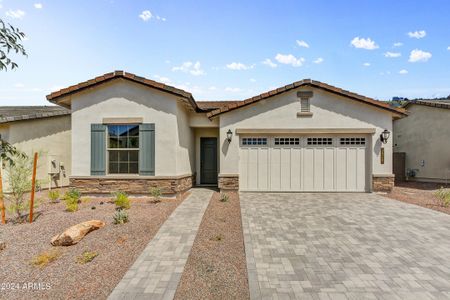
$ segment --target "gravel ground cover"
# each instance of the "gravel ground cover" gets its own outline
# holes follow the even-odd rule
[[[175,199],[163,199],[158,203],[151,203],[150,198],[141,197],[137,198],[131,198],[131,208],[127,211],[130,219],[128,223],[121,225],[116,225],[112,223],[115,205],[109,202],[112,198],[101,198],[93,197],[81,203],[79,211],[72,213],[66,212],[64,203],[53,204],[47,203],[42,204],[38,210],[42,213],[33,224],[14,224],[0,225],[0,239],[6,242],[6,248],[0,251],[0,299],[106,299],[115,286],[168,217],[187,195]],[[65,247],[52,247],[50,243],[51,238],[73,225],[92,219],[97,219],[106,222],[106,226],[90,233],[86,236],[76,245]],[[31,264],[32,259],[44,252],[57,248],[57,255],[56,260],[49,263],[44,267],[38,267]],[[86,251],[98,254],[91,262],[80,263],[80,256]]]
[[[174,299],[249,299],[249,292],[243,236],[239,195],[234,192],[229,194],[229,199],[225,202],[220,201],[220,193],[214,193],[205,213],[183,273]]]
[[[450,206],[446,207],[439,205],[438,198],[433,194],[442,187],[446,188],[450,188],[450,186],[448,185],[437,183],[413,182],[404,182],[396,184],[392,192],[383,195],[383,196],[400,201],[408,203],[413,204],[450,214]]]

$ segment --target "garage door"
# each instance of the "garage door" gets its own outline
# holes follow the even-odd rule
[[[367,184],[367,144],[368,138],[364,136],[291,136],[281,137],[241,137],[240,142],[240,190],[245,191],[339,191],[345,192],[366,191]]]

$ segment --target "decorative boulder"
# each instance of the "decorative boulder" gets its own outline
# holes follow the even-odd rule
[[[87,221],[73,226],[67,229],[62,233],[52,238],[51,243],[54,246],[68,246],[73,245],[79,242],[84,236],[90,232],[105,226],[105,222],[98,220],[90,220],[92,221]]]

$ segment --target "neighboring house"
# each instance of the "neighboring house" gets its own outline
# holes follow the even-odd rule
[[[84,192],[97,193],[108,193],[117,189],[139,194],[147,192],[150,186],[160,185],[165,193],[177,193],[188,189],[195,184],[218,185],[222,189],[238,189],[242,191],[322,191],[333,192],[387,190],[393,186],[392,161],[392,137],[384,145],[380,140],[380,134],[385,130],[392,132],[393,119],[404,117],[404,110],[393,108],[384,103],[313,80],[302,80],[243,101],[217,102],[196,102],[191,94],[176,88],[121,71],[115,71],[53,93],[47,96],[48,101],[72,110],[72,163],[71,184]]]
[[[71,172],[71,123],[70,110],[56,106],[4,106],[0,108],[0,134],[2,139],[8,142],[27,155],[32,157],[34,152],[39,152],[37,174],[37,178],[42,188],[49,188],[51,182],[51,187],[59,187],[69,185],[69,176]],[[5,189],[8,193],[8,182],[6,174],[4,174]]]
[[[408,180],[426,181],[435,182],[450,182],[450,102],[437,100],[430,101],[420,100],[408,102],[404,107],[408,112],[408,117],[394,121],[394,152],[402,152],[406,153],[405,164],[405,170]]]

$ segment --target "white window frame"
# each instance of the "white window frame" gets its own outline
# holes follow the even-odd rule
[[[107,127],[106,132],[107,130],[106,139],[106,173],[107,175],[118,176],[134,176],[139,175],[139,155],[140,147],[134,148],[112,148],[110,147],[109,132],[109,126],[138,126],[141,124],[132,123],[126,124],[105,124]],[[136,151],[137,153],[137,172],[135,173],[111,173],[110,170],[110,151],[116,151],[116,150],[120,152],[121,151]],[[130,161],[128,161],[128,168],[129,170],[129,165]],[[142,142],[138,139],[139,143],[138,145]],[[120,166],[118,166],[118,167],[120,171]]]

